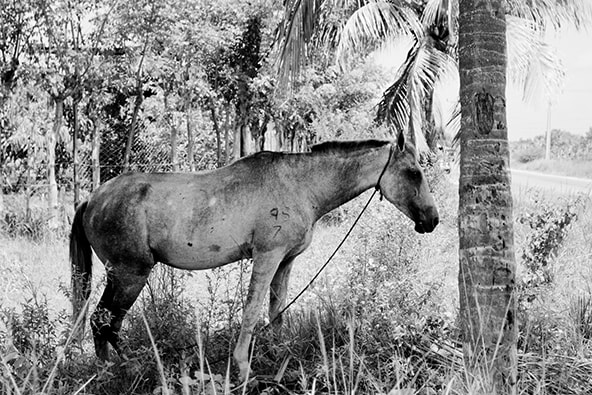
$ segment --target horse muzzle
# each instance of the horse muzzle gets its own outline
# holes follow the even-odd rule
[[[426,233],[431,233],[436,227],[439,223],[439,218],[437,210],[434,208],[429,208],[426,212],[419,215],[415,222],[415,231],[421,234]]]

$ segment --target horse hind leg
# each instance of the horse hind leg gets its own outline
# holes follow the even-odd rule
[[[280,314],[285,305],[287,295],[288,283],[291,270],[295,257],[287,258],[283,261],[282,261],[277,270],[270,285],[269,321],[275,332],[278,332],[282,325],[283,320]]]
[[[136,300],[147,281],[152,265],[152,262],[147,269],[133,271],[124,266],[116,266],[109,269],[107,273],[107,284],[99,303],[91,318],[91,328],[92,328],[96,354],[99,359],[104,360],[109,360],[109,343],[119,355],[121,353],[119,342],[119,332],[121,328],[122,322],[127,312]]]
[[[253,256],[253,264],[249,289],[243,315],[241,329],[234,351],[234,358],[238,366],[240,379],[243,381],[249,376],[250,369],[249,364],[249,347],[254,329],[263,303],[264,298],[270,286],[273,277],[276,272],[279,265],[283,258],[283,251],[272,251],[261,253],[254,251]]]

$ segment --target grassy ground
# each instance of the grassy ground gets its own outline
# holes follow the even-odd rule
[[[292,309],[280,336],[261,328],[257,329],[252,365],[263,377],[252,393],[317,393],[464,394],[483,393],[463,374],[462,354],[456,343],[458,239],[456,231],[456,188],[445,180],[436,189],[443,222],[432,235],[415,235],[410,222],[386,202],[374,201],[349,240],[314,285]],[[0,235],[0,281],[2,314],[0,340],[2,393],[135,393],[228,394],[231,382],[235,382],[233,369],[227,377],[227,362],[236,337],[249,269],[248,263],[230,265],[222,269],[181,275],[182,271],[157,270],[124,325],[124,336],[129,358],[105,365],[95,362],[89,337],[78,347],[65,347],[68,336],[68,299],[69,269],[66,238],[43,238],[34,242],[28,238]],[[548,196],[522,190],[515,198],[515,238],[521,290],[520,392],[530,394],[573,394],[592,389],[590,366],[592,329],[592,301],[589,285],[592,281],[592,244],[588,233],[592,226],[592,202],[584,198],[574,205],[575,197]],[[330,254],[369,195],[364,195],[318,225],[311,247],[298,260],[292,273],[289,300],[299,291]],[[543,267],[526,267],[523,255],[531,249],[535,232],[530,224],[545,218],[544,206],[549,208],[551,223],[571,203],[578,218],[567,228],[556,249],[551,246]],[[102,290],[103,273],[101,264],[95,264],[93,305]],[[149,332],[142,317],[147,317]]]

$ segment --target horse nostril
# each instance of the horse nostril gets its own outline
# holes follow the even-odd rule
[[[433,228],[435,228],[439,223],[439,219],[437,216],[433,218],[432,223]]]

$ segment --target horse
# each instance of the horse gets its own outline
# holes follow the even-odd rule
[[[215,170],[190,173],[127,173],[110,180],[94,191],[89,200],[80,204],[75,213],[70,238],[70,256],[72,265],[73,315],[84,314],[91,289],[92,249],[107,268],[106,288],[91,318],[96,357],[106,361],[109,357],[109,344],[120,354],[119,333],[124,317],[141,292],[153,267],[158,262],[180,269],[195,270],[214,268],[247,258],[253,258],[252,271],[240,332],[233,354],[241,379],[246,379],[249,371],[248,351],[251,339],[267,290],[270,289],[269,318],[276,328],[282,324],[280,313],[285,303],[289,277],[295,258],[310,245],[315,223],[325,214],[374,187],[390,202],[415,223],[415,232],[432,232],[439,222],[438,212],[413,146],[400,134],[396,141],[381,140],[333,141],[312,146],[311,152],[302,153],[258,152]]]

